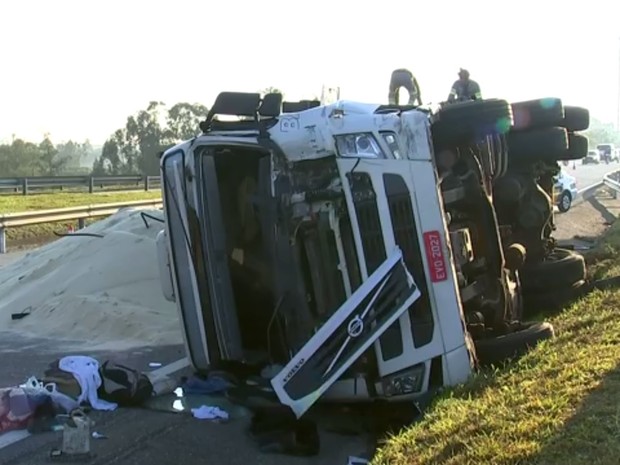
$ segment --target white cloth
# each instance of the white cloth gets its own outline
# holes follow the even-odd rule
[[[212,420],[219,419],[228,420],[229,416],[227,412],[217,407],[203,405],[198,408],[191,409],[192,413],[195,418],[200,419]]]
[[[98,398],[97,389],[101,386],[102,382],[99,372],[99,363],[95,359],[85,356],[68,356],[59,360],[59,368],[64,371],[72,373],[80,385],[81,393],[77,403],[88,401],[92,408],[98,410],[115,410],[118,405]]]

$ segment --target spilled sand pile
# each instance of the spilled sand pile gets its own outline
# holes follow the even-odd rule
[[[140,214],[144,210],[126,209],[79,232],[100,234],[105,237],[65,237],[31,252],[15,262],[0,268],[0,331],[9,331],[63,341],[82,342],[90,349],[106,350],[183,343],[175,304],[165,300],[161,290],[155,239],[163,224],[147,218],[150,228],[146,228]],[[11,320],[11,314],[28,310],[32,312],[22,320]],[[151,216],[162,217],[161,211],[146,210]]]

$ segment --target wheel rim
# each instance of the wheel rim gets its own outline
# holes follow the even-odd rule
[[[570,198],[566,195],[565,194],[562,198],[562,205],[564,209],[568,209],[570,206],[570,202],[571,204]]]

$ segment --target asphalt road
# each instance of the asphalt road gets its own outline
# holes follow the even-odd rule
[[[577,179],[577,185],[578,189],[583,189],[602,180],[603,176],[608,173],[613,171],[620,170],[620,163],[600,164],[596,165],[594,164],[582,165],[580,161],[576,161],[574,167],[571,161],[568,166],[561,166],[566,172]]]

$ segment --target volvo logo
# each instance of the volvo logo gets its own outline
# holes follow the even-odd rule
[[[359,316],[355,316],[348,324],[347,329],[347,331],[350,337],[355,338],[359,336],[362,332],[364,328],[364,324],[362,320]]]

